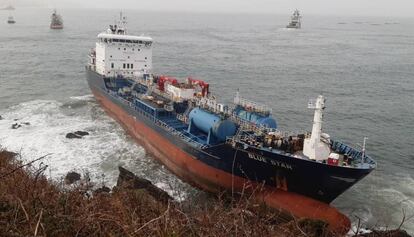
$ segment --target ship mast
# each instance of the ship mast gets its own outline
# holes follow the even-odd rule
[[[120,13],[120,18],[118,24],[120,29],[123,29],[124,34],[126,34],[126,26],[127,22],[126,21],[126,17],[122,15],[124,14],[121,11]]]
[[[365,137],[364,137],[363,141],[362,150],[362,155],[361,153],[362,157],[362,163],[365,163],[366,146],[366,140],[369,138]]]
[[[315,110],[312,131],[311,136],[305,139],[303,151],[304,155],[308,156],[311,160],[324,160],[328,158],[330,151],[329,145],[321,141],[322,129],[322,125],[323,111],[325,108],[325,98],[321,95],[319,95],[315,102],[308,102],[308,108]]]
[[[316,104],[310,103],[308,104],[308,108],[313,109],[315,110],[313,122],[313,126],[311,136],[311,140],[313,144],[314,144],[318,143],[321,139],[322,129],[322,125],[323,111],[325,107],[324,105],[325,101],[324,97],[321,95],[319,95],[315,103]]]

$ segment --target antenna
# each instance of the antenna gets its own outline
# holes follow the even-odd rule
[[[366,147],[366,140],[369,138],[365,137],[364,137],[363,141],[362,152],[362,163],[365,163],[365,159]]]
[[[236,105],[240,103],[240,94],[239,87],[236,92],[236,94],[234,98],[234,104],[236,104]]]
[[[361,153],[362,151],[361,158],[362,156],[362,161],[363,165],[365,163],[366,147],[366,140],[368,140],[368,137],[364,137],[363,141],[363,145],[362,146],[359,144],[357,144],[358,146],[362,148],[362,149]]]

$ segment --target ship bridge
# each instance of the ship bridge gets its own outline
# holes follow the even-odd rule
[[[96,72],[107,77],[116,77],[121,76],[125,78],[132,78],[143,74],[147,74],[151,73],[152,67],[152,38],[147,36],[142,36],[128,35],[126,27],[126,19],[121,12],[119,22],[115,25],[110,25],[108,29],[98,35],[95,50],[95,64]]]

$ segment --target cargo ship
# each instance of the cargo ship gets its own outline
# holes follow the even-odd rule
[[[307,105],[314,111],[312,132],[295,133],[279,130],[270,108],[242,97],[237,91],[233,103],[228,105],[219,102],[211,92],[208,82],[190,77],[182,80],[169,76],[153,74],[152,69],[152,56],[153,38],[146,36],[136,36],[127,34],[125,18],[121,16],[119,22],[97,36],[96,47],[91,50],[86,68],[87,82],[96,99],[110,116],[114,118],[154,157],[184,181],[209,192],[220,192],[227,189],[234,193],[241,193],[256,190],[261,187],[257,195],[262,198],[271,206],[281,208],[299,216],[320,215],[329,218],[345,219],[339,213],[330,209],[329,203],[376,168],[376,163],[365,151],[365,146],[361,151],[331,138],[322,131],[322,118],[326,100],[321,95]]]
[[[286,27],[287,28],[300,29],[301,27],[301,18],[302,18],[299,12],[300,11],[296,9],[291,17],[291,21],[289,23]]]
[[[51,16],[51,21],[50,28],[53,29],[63,29],[63,21],[61,15],[57,14],[57,12],[55,9]]]

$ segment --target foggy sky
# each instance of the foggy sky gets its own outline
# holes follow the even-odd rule
[[[0,3],[7,3],[12,2],[16,5],[22,5],[26,4],[38,6],[62,8],[101,8],[124,9],[132,9],[154,11],[172,11],[195,12],[217,12],[224,13],[228,12],[241,13],[261,13],[290,14],[296,8],[300,9],[304,14],[337,15],[342,16],[350,15],[355,16],[389,16],[414,17],[414,0],[13,0],[0,0]]]

